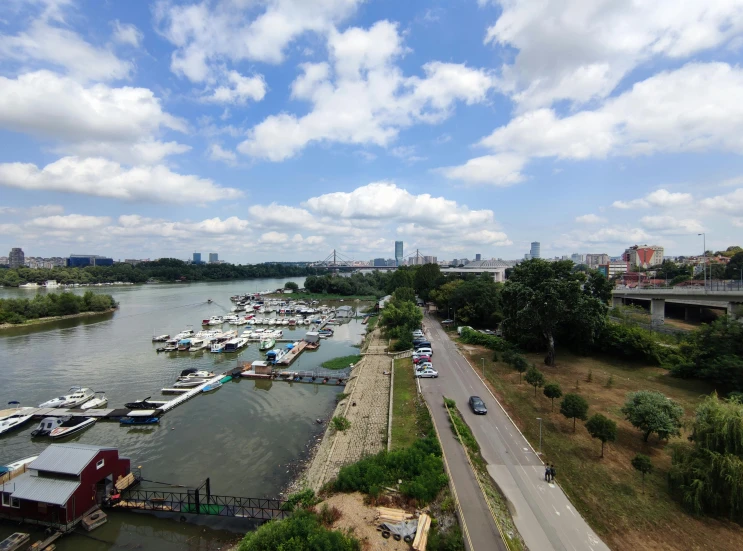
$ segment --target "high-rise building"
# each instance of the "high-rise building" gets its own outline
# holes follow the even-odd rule
[[[25,254],[21,248],[12,248],[9,254],[8,261],[10,268],[14,268],[23,267],[25,264]]]
[[[480,261],[482,260],[481,255],[480,253],[477,253],[475,259],[476,261]]]
[[[664,248],[656,245],[651,246],[645,245],[641,246],[635,245],[625,250],[621,260],[628,261],[632,268],[647,268],[662,264],[664,257]]]
[[[533,242],[531,243],[530,254],[530,258],[541,258],[541,249],[540,242]]]
[[[573,253],[571,256],[571,260],[576,264],[583,264],[584,262],[584,255],[577,253]]]
[[[425,264],[436,264],[437,262],[437,257],[435,256],[431,256],[425,255],[427,256],[422,256],[422,263]]]
[[[585,255],[585,262],[590,269],[597,269],[601,265],[605,265],[609,263],[610,259],[609,254],[603,253],[597,254],[593,253]]]
[[[403,250],[403,241],[395,241],[395,258],[397,266],[403,266],[403,259],[404,255]]]
[[[201,253],[198,253],[194,252],[193,254],[192,263],[195,264],[201,264],[202,260],[201,259]]]
[[[375,258],[373,261],[373,266],[378,267],[386,266],[386,262],[384,258]]]
[[[209,263],[218,263],[218,253],[209,253]]]
[[[603,275],[609,279],[622,274],[629,272],[629,262],[625,261],[621,261],[619,262],[609,262],[605,264],[599,265],[597,268]]]
[[[112,258],[95,255],[80,255],[72,254],[65,260],[65,265],[68,267],[104,266],[112,266],[114,262]]]

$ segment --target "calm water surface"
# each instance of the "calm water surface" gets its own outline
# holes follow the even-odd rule
[[[118,312],[100,317],[72,320],[0,333],[0,406],[14,399],[30,407],[66,392],[72,386],[83,386],[106,392],[110,407],[123,407],[123,403],[147,397],[162,399],[158,389],[171,386],[182,369],[190,367],[223,371],[236,365],[236,361],[263,359],[255,342],[237,354],[186,353],[156,354],[152,334],[175,333],[190,327],[199,331],[201,319],[229,312],[231,295],[282,287],[285,280],[262,279],[237,282],[180,284],[92,288],[94,292],[111,293],[120,304]],[[277,497],[291,478],[292,466],[307,453],[308,447],[324,429],[314,419],[328,417],[342,388],[294,383],[241,380],[225,384],[218,392],[198,396],[164,415],[158,427],[124,428],[113,422],[97,422],[93,427],[65,441],[114,446],[136,466],[141,466],[145,479],[194,487],[210,476],[213,494],[255,497]],[[60,551],[132,549],[157,550],[216,550],[235,539],[234,531],[245,531],[251,527],[246,521],[213,517],[193,517],[184,524],[171,517],[158,518],[148,514],[117,512],[109,516],[109,522],[91,534],[96,540],[77,535],[61,539],[57,546]],[[304,352],[291,368],[311,370],[329,358],[356,353],[364,328],[358,321],[337,327],[333,338],[324,340],[318,351]],[[0,464],[39,453],[50,443],[45,439],[31,439],[30,434],[37,423],[29,422],[22,430],[0,437]],[[38,291],[0,289],[0,297],[34,296]],[[301,339],[307,329],[289,330],[284,326],[285,337]],[[0,537],[16,530],[7,524],[0,524]],[[301,287],[304,278],[294,278]]]

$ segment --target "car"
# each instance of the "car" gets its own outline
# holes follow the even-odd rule
[[[427,355],[420,355],[418,356],[413,358],[413,362],[416,364],[430,361],[431,357]]]
[[[453,324],[454,322],[454,320],[448,319],[444,320],[441,323],[445,325]]]
[[[433,368],[433,364],[430,362],[425,362],[416,366],[416,372],[426,369],[431,368]]]
[[[431,348],[421,347],[423,348],[417,348],[416,351],[419,355],[426,355],[430,356],[434,353],[433,352]]]
[[[430,342],[426,340],[417,340],[413,340],[413,344],[415,348],[419,348],[423,347],[430,348],[432,347]]]
[[[474,413],[479,415],[483,415],[487,414],[487,409],[484,403],[480,397],[476,396],[471,396],[469,399],[469,405],[473,412]]]
[[[415,376],[419,378],[437,378],[439,373],[430,367],[422,370],[416,371]]]

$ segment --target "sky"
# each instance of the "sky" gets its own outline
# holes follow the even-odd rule
[[[743,244],[743,0],[707,0],[703,2],[604,0],[216,0],[178,2],[171,0],[3,0],[0,4],[0,255],[20,245],[28,256],[104,255],[116,258],[189,257],[194,250],[239,263],[322,260],[335,249],[348,259],[393,258],[396,239],[405,242],[405,251],[447,259],[467,257],[518,259],[528,252],[530,241],[541,241],[542,256],[597,252],[616,256],[633,244],[663,245],[667,255],[701,254],[704,232],[708,250]]]

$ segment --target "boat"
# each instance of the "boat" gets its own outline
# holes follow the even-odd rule
[[[306,318],[301,322],[305,325],[310,325],[311,322],[309,318]]]
[[[248,340],[244,338],[234,338],[227,341],[225,344],[224,352],[228,353],[231,352],[235,352],[244,347],[248,344]]]
[[[31,437],[44,436],[49,435],[52,430],[60,425],[66,420],[70,418],[68,415],[64,417],[49,417],[42,419],[37,428],[32,431],[31,433]]]
[[[39,405],[40,408],[73,408],[83,404],[94,397],[94,392],[88,388],[74,387],[70,387],[70,394],[58,397],[50,400]]]
[[[16,401],[12,401],[7,404],[15,408],[9,413],[0,418],[0,435],[20,427],[32,418],[31,412],[36,408],[24,407],[20,407],[20,403]]]
[[[182,339],[184,339],[195,336],[194,335],[194,331],[191,329],[187,329],[182,331],[173,337],[175,338],[171,339],[176,342]]]
[[[152,337],[152,342],[165,342],[169,339],[169,335],[165,334],[161,335]]]
[[[225,348],[225,343],[223,342],[216,342],[211,345],[210,350],[213,353],[219,353],[224,352]]]
[[[26,284],[21,284],[17,287],[20,289],[37,289],[41,286],[37,283],[24,283]]]
[[[177,380],[185,380],[197,378],[207,378],[214,377],[214,373],[209,371],[203,370],[196,370],[185,374],[181,373]]]
[[[107,398],[104,392],[95,392],[94,398],[88,401],[79,408],[83,410],[89,409],[100,408],[106,406],[108,402]]]
[[[281,325],[288,326],[290,322],[286,319],[282,319],[284,320],[281,320]]]
[[[297,324],[297,320],[292,318],[288,320],[288,325],[293,326],[295,326]]]
[[[177,350],[182,352],[183,351],[189,351],[189,350],[191,346],[191,339],[183,339],[178,342]]]
[[[190,345],[189,352],[195,352],[201,350],[207,347],[207,343],[204,339],[194,338],[190,340]]]
[[[13,462],[5,465],[0,466],[0,475],[2,475],[16,470],[21,468],[26,465],[34,461],[38,456],[31,456]]]
[[[267,323],[269,326],[276,325],[278,320],[276,320],[273,318],[272,318],[268,320]]]
[[[125,408],[132,410],[135,409],[156,409],[157,406],[149,401],[150,396],[140,401],[125,403]]]
[[[201,325],[204,326],[208,326],[210,322],[210,319],[206,318],[208,319],[202,319]]]
[[[157,417],[131,417],[127,416],[120,419],[120,424],[125,425],[146,425],[159,424],[160,419]]]
[[[173,384],[173,388],[190,388],[198,386],[205,383],[209,379],[200,378],[195,379],[190,379],[178,381]]]
[[[274,349],[270,350],[266,353],[266,357],[269,362],[274,364],[278,362],[282,357],[286,355],[288,351],[282,348],[283,349]]]
[[[238,320],[238,316],[230,314],[231,315],[227,315],[222,318],[223,322],[228,323],[233,323]]]
[[[170,343],[163,347],[162,346],[162,351],[165,352],[170,352],[177,351],[178,349],[177,343],[173,344]],[[160,350],[159,348],[158,351]]]
[[[216,390],[222,386],[224,384],[220,381],[214,381],[206,386],[202,389],[202,393],[205,393],[210,392]]]
[[[57,439],[66,437],[86,429],[93,425],[96,421],[96,418],[86,417],[71,417],[52,430],[48,435],[53,439]]]
[[[212,316],[209,320],[208,325],[222,325],[224,322],[223,318],[220,316]]]
[[[259,346],[259,350],[269,350],[273,348],[276,343],[275,339],[271,338],[269,338],[261,341]]]

